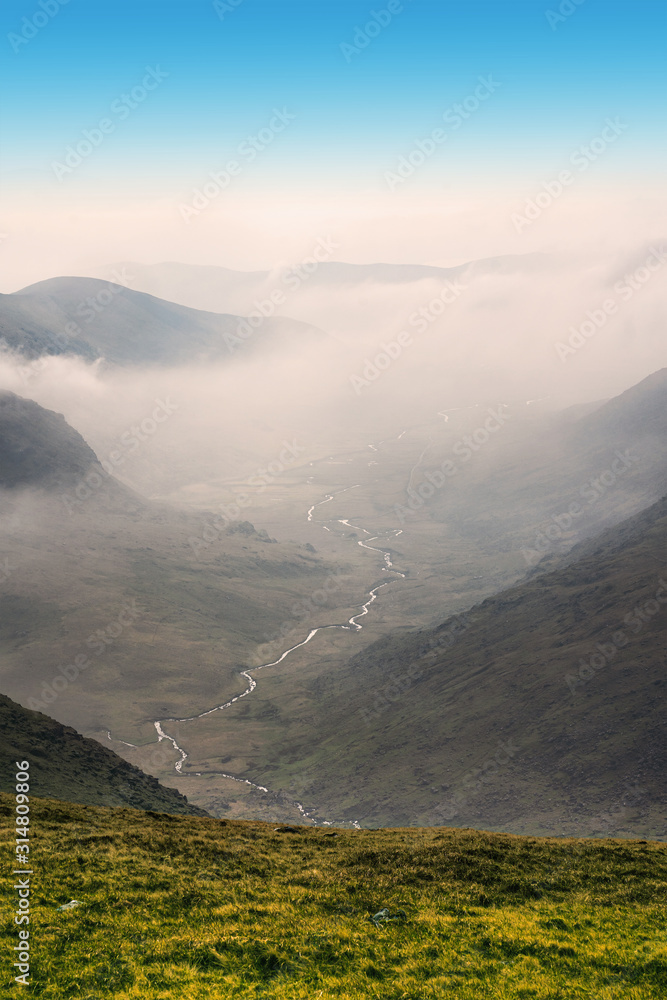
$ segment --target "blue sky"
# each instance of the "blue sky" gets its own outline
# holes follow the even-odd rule
[[[90,206],[134,197],[181,200],[235,155],[244,138],[267,126],[276,107],[296,116],[236,182],[238,191],[277,198],[315,190],[350,192],[382,188],[386,171],[440,125],[447,109],[473,93],[480,77],[495,79],[498,88],[441,147],[411,183],[413,191],[455,190],[458,183],[485,188],[504,181],[527,187],[565,167],[572,151],[598,135],[607,118],[623,120],[628,130],[596,167],[596,182],[637,184],[657,177],[664,166],[667,5],[661,0],[637,0],[631,5],[610,0],[456,0],[394,0],[390,17],[387,0],[255,0],[219,1],[222,17],[208,0],[41,0],[13,0],[4,0],[0,14],[4,102],[1,126],[3,187],[8,194],[44,205]],[[56,179],[52,165],[106,116],[114,128],[72,174]],[[168,76],[121,120],[109,109],[144,78],[146,67],[158,67]],[[355,32],[370,24],[372,37],[357,53],[340,47],[355,44]],[[546,12],[566,11],[552,26]]]
[[[445,109],[471,92],[479,75],[491,74],[501,87],[466,127],[463,154],[485,150],[501,164],[545,163],[591,137],[608,115],[619,115],[631,124],[634,140],[616,160],[645,170],[656,164],[656,131],[664,121],[667,4],[642,0],[631,5],[604,0],[586,0],[552,29],[544,12],[559,6],[546,0],[515,2],[408,0],[361,52],[344,54],[340,45],[354,43],[355,29],[373,21],[371,11],[386,11],[386,4],[348,0],[245,0],[220,18],[211,2],[190,0],[71,0],[16,53],[6,40],[2,81],[13,96],[4,113],[4,144],[9,165],[38,170],[106,114],[113,100],[140,82],[146,66],[159,65],[169,77],[109,140],[109,166],[194,174],[232,153],[244,136],[264,126],[274,106],[287,107],[296,117],[288,142],[276,143],[275,167],[306,175],[314,164],[329,173],[367,171],[437,127]],[[4,0],[2,35],[21,34],[22,18],[40,10],[37,0]]]

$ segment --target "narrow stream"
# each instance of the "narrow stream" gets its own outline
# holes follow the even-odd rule
[[[158,742],[169,741],[180,757],[174,766],[176,773],[183,775],[182,768],[189,755],[163,727],[163,723],[175,722],[180,723],[192,722],[228,708],[249,695],[257,688],[257,681],[251,675],[267,667],[277,666],[291,653],[305,646],[321,631],[328,629],[339,629],[356,632],[364,627],[356,620],[368,614],[370,606],[377,600],[378,592],[392,581],[388,580],[370,589],[367,602],[361,605],[361,610],[352,616],[344,623],[332,623],[312,628],[305,639],[288,648],[277,659],[240,672],[240,676],[246,680],[247,686],[243,691],[229,700],[190,717],[179,718],[173,717],[154,721]],[[367,543],[379,540],[379,536],[372,536],[365,540],[357,540],[358,545],[382,555],[384,564],[381,571],[391,573],[394,577],[405,578],[405,574],[393,568],[389,552]],[[307,513],[307,521],[313,521],[313,514],[316,508],[333,500],[337,496],[360,486],[356,485],[325,495],[325,499],[311,506]],[[222,772],[206,772],[244,784],[268,794],[269,789],[246,779]],[[294,804],[302,816],[311,823],[316,823],[315,809],[306,809],[299,801]],[[338,523],[370,535],[367,529],[350,523],[348,519],[337,519]],[[110,741],[122,743],[127,746],[134,745],[113,739],[109,731],[107,735]],[[395,537],[402,533],[402,529],[392,530],[391,537]],[[334,825],[332,821],[321,820],[322,825]],[[355,819],[351,824],[354,828],[361,828]],[[324,530],[331,531],[324,523],[320,525]],[[348,820],[335,825],[344,826]],[[195,772],[195,776],[201,776],[201,772]]]

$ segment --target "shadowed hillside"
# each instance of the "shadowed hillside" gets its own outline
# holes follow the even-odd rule
[[[497,594],[437,628],[383,638],[351,659],[344,669],[334,673],[323,662],[300,678],[312,694],[313,728],[291,724],[281,742],[272,747],[271,761],[279,761],[282,781],[294,773],[309,776],[301,798],[367,825],[449,822],[534,834],[667,836],[667,813],[663,796],[667,751],[663,719],[666,682],[665,637],[667,622],[667,499],[572,551],[564,567]],[[273,692],[265,686],[254,705],[259,716]],[[256,763],[254,772],[261,781],[265,772]]]
[[[30,763],[30,796],[64,799],[68,802],[101,806],[130,806],[136,809],[153,810],[171,814],[207,815],[205,811],[188,803],[187,798],[174,789],[165,787],[154,778],[144,773],[95,741],[41,713],[27,709],[3,695],[0,695],[0,757],[4,762],[0,783],[0,790],[7,793],[13,790],[13,761],[27,759]]]
[[[69,426],[62,415],[45,409],[32,401],[20,397],[4,389],[0,394],[0,488],[32,486],[63,487],[78,479],[93,465],[97,465],[96,455],[80,435]]]

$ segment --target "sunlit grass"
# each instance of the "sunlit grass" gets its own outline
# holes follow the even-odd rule
[[[336,831],[313,827],[277,833],[271,824],[211,820],[85,807],[35,800],[33,848],[32,995],[56,1000],[246,998],[376,998],[386,1000],[506,998],[640,1000],[667,996],[667,950],[664,933],[667,850],[663,844],[622,841],[573,841],[524,838],[466,830],[427,829]],[[17,942],[10,893],[3,894],[3,954]],[[10,797],[2,796],[4,871],[10,871]],[[408,919],[375,926],[368,918],[382,907],[405,910]],[[80,907],[57,913],[56,907],[74,898]],[[2,975],[7,983],[13,974],[8,960]]]

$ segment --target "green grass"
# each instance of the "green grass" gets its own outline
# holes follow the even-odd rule
[[[387,1000],[508,998],[630,1000],[665,997],[667,990],[667,952],[664,935],[667,848],[662,844],[633,841],[548,840],[443,828],[342,831],[303,827],[293,832],[275,832],[274,825],[171,816],[70,805],[51,800],[34,800],[32,940],[34,944],[31,995],[62,1000],[245,998],[373,998]],[[1,796],[3,869],[10,870],[11,798]],[[3,955],[17,942],[9,890],[2,900]],[[384,906],[405,911],[407,919],[377,926],[368,918]],[[74,898],[80,907],[58,913],[56,907]],[[2,979],[11,979],[10,961],[6,960]]]

